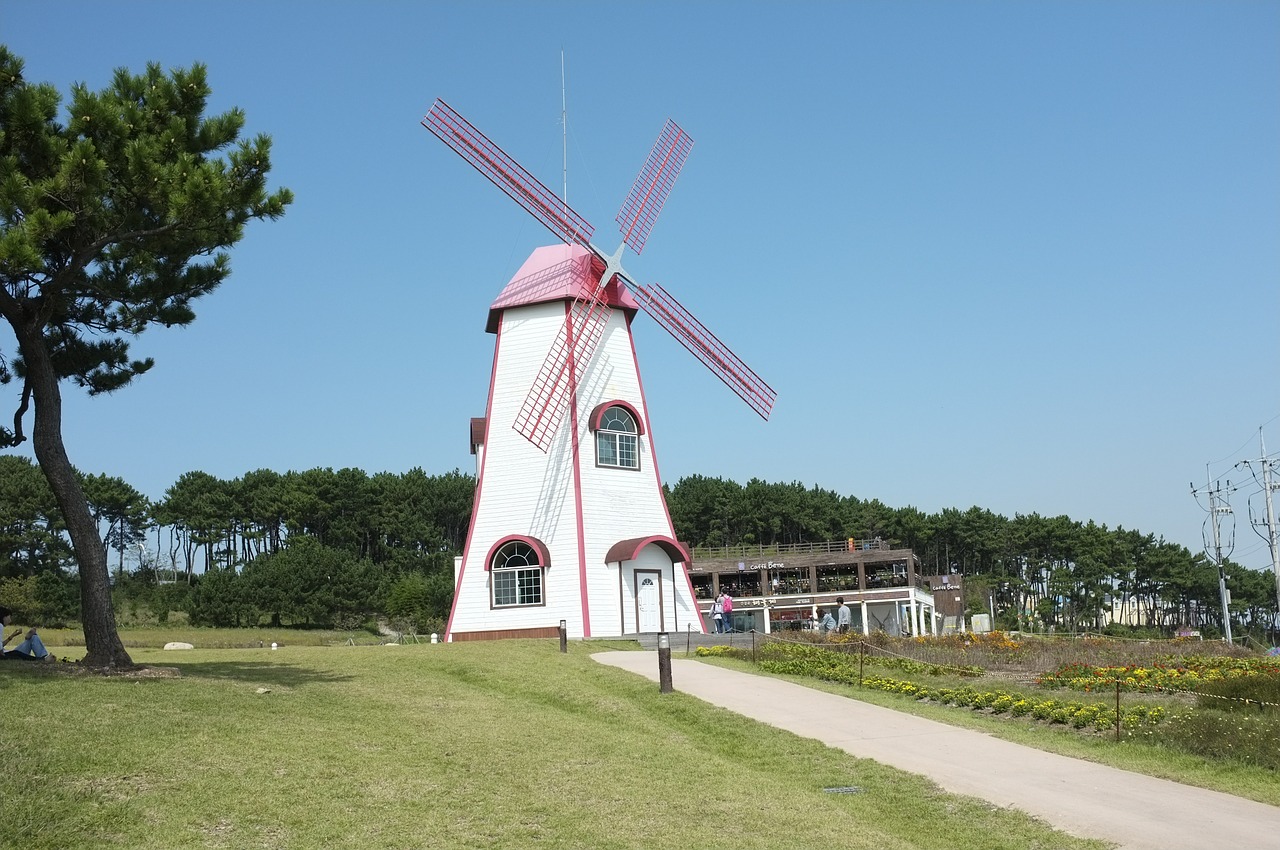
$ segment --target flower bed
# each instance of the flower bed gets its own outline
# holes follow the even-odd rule
[[[1028,715],[1050,723],[1066,724],[1079,729],[1089,728],[1103,730],[1115,727],[1116,707],[1105,704],[1048,699],[1038,700],[1000,690],[983,690],[966,685],[958,687],[931,686],[880,675],[867,675],[863,672],[861,686],[938,703],[1020,717]],[[759,667],[767,672],[806,677],[856,686],[860,682],[857,656],[812,645],[771,643],[760,648],[757,653]],[[1121,720],[1123,728],[1131,730],[1143,725],[1158,723],[1165,715],[1160,707],[1130,706],[1122,709]],[[750,650],[718,646],[697,649],[699,656],[735,657],[750,660]],[[902,660],[876,657],[877,661],[898,661]]]
[[[759,661],[797,662],[815,667],[829,668],[833,672],[845,669],[851,670],[856,684],[859,665],[898,670],[909,675],[926,675],[937,676],[949,674],[975,678],[983,674],[983,669],[974,665],[950,665],[929,663],[906,657],[868,653],[860,655],[856,650],[858,644],[850,644],[842,648],[806,643],[794,643],[779,641],[770,641],[760,645],[756,652]],[[750,660],[752,651],[725,646],[699,647],[695,654],[702,656],[738,657]]]
[[[1194,691],[1203,684],[1235,678],[1257,676],[1280,676],[1280,663],[1270,658],[1237,658],[1214,656],[1186,656],[1147,666],[1097,666],[1076,662],[1063,665],[1054,672],[1042,675],[1036,680],[1039,686],[1049,688],[1064,688],[1086,692],[1102,688],[1114,688],[1117,682],[1124,691],[1151,689]]]
[[[1077,701],[1033,700],[1022,695],[998,691],[978,690],[967,686],[959,688],[932,688],[909,682],[880,677],[864,677],[863,686],[948,705],[987,710],[994,714],[1009,714],[1018,718],[1030,714],[1033,718],[1051,723],[1066,724],[1078,729],[1089,728],[1100,730],[1114,728],[1116,713],[1115,707],[1102,703],[1086,703]],[[1166,715],[1161,707],[1130,706],[1122,709],[1121,718],[1122,727],[1131,731],[1143,725],[1158,723]]]

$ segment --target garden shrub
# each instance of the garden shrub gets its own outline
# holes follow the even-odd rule
[[[1075,728],[1080,729],[1093,724],[1102,713],[1100,706],[1083,706],[1071,715],[1071,725]]]
[[[1031,712],[1033,717],[1040,720],[1049,720],[1054,710],[1058,708],[1058,703],[1053,700],[1046,700],[1035,705]]]
[[[695,655],[701,657],[725,657],[734,658],[742,660],[751,660],[751,651],[748,649],[723,645],[718,645],[707,647],[698,647],[695,651]]]

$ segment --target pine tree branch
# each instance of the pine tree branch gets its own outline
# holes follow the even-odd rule
[[[11,446],[17,446],[26,440],[23,430],[23,419],[28,409],[31,392],[31,387],[29,379],[25,379],[20,404],[14,414],[14,428],[9,440]]]

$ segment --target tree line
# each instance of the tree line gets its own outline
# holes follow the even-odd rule
[[[154,503],[121,477],[79,474],[111,566],[116,609],[166,619],[171,611],[185,611],[193,623],[224,626],[273,625],[357,627],[381,616],[422,631],[440,631],[453,597],[453,557],[462,552],[471,512],[475,476],[457,471],[432,476],[417,468],[398,474],[322,468],[298,472],[254,471],[228,481],[200,471],[185,473]],[[915,550],[925,573],[965,575],[974,612],[992,607],[1005,628],[1103,628],[1105,611],[1115,610],[1133,622],[1166,632],[1180,626],[1222,629],[1217,568],[1204,557],[1149,533],[1032,513],[1008,518],[979,507],[930,513],[799,484],[734,481],[697,475],[684,477],[664,492],[679,539],[696,548],[756,544],[764,546],[874,537]],[[42,622],[77,620],[76,564],[56,503],[37,467],[25,458],[0,455],[0,603]],[[1228,561],[1224,564],[1234,624],[1266,628],[1276,617],[1273,577]]]
[[[1181,626],[1223,631],[1218,567],[1202,555],[1150,533],[1034,513],[1006,517],[977,506],[926,513],[914,507],[891,508],[875,499],[866,500],[799,483],[768,483],[754,478],[744,485],[718,478],[692,476],[681,479],[668,493],[669,508],[680,540],[706,547],[747,544],[776,545],[855,538],[877,538],[913,549],[927,574],[962,574],[972,592],[968,601],[973,612],[993,608],[1005,628],[1101,629],[1107,621],[1104,612],[1113,610],[1126,621],[1166,633]],[[1233,622],[1274,635],[1278,605],[1273,575],[1223,560]]]
[[[185,611],[193,624],[223,626],[280,625],[356,627],[379,616],[391,616],[418,630],[440,630],[453,595],[453,555],[461,551],[470,517],[474,477],[457,471],[433,476],[418,468],[399,474],[320,468],[299,472],[257,470],[228,481],[201,471],[185,473],[154,502],[120,477],[77,473],[112,572],[112,594],[117,610],[146,611],[163,622],[172,611]],[[25,458],[0,455],[0,599],[17,612],[41,623],[79,620],[78,568],[58,506],[38,467]]]

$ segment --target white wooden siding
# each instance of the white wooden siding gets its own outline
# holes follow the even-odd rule
[[[626,400],[645,418],[646,414],[624,311],[615,310],[578,390],[576,423],[572,412],[566,412],[549,450],[545,455],[511,427],[565,317],[565,303],[558,302],[507,309],[499,333],[485,444],[480,459],[480,488],[449,631],[461,632],[553,626],[565,619],[570,636],[585,636],[577,522],[580,511],[583,525],[583,559],[591,635],[614,635],[635,624],[634,587],[627,586],[636,564],[663,562],[664,629],[684,628],[696,619],[696,609],[682,565],[674,569],[660,548],[648,546],[635,563],[606,565],[605,554],[619,540],[656,535],[674,537],[663,501],[648,433],[638,439],[640,470],[595,467],[595,441],[586,418],[597,404],[612,399]],[[515,533],[539,538],[549,549],[551,562],[545,572],[543,607],[491,609],[485,558],[496,541]],[[573,475],[572,439],[575,423],[579,444],[578,466],[581,504]],[[623,599],[619,598],[619,577],[623,578]]]

